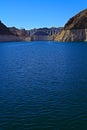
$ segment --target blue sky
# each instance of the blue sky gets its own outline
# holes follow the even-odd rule
[[[33,28],[46,27],[55,27],[64,26],[68,19],[82,10],[87,8],[87,0],[0,0],[0,18],[2,22],[6,24],[6,25],[10,27],[11,26],[15,26],[19,28],[24,28],[29,29]]]

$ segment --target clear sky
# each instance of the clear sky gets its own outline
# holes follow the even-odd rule
[[[19,28],[24,28],[29,29],[33,28],[46,27],[55,27],[64,26],[68,19],[82,10],[87,8],[87,0],[0,0],[0,17],[1,21],[9,27],[11,26],[15,26]]]

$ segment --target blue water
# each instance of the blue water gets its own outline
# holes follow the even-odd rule
[[[19,42],[15,43],[0,43],[0,130],[87,130],[87,43],[68,43],[46,42]]]

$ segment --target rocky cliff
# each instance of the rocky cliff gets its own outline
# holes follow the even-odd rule
[[[4,25],[0,20],[0,42],[13,41],[20,41],[20,38],[12,33],[6,25]]]
[[[23,41],[31,41],[31,38],[28,34],[27,30],[23,29],[19,29],[15,27],[10,27],[9,29],[14,35],[18,37]]]
[[[63,42],[67,42],[71,41],[69,42],[80,41],[87,41],[87,9],[86,9],[82,11],[73,17],[66,23],[64,27],[57,35],[55,39],[57,41]]]
[[[7,25],[4,25],[0,20],[0,35],[13,35],[11,31],[5,26]]]

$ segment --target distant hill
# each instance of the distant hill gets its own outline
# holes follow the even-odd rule
[[[58,32],[61,32],[59,31],[63,28],[59,27],[59,28],[54,27],[50,28],[44,27],[46,28],[41,28],[29,30],[29,33],[31,37],[32,42],[33,41],[42,41],[40,40],[45,41],[53,41],[55,36]]]
[[[48,40],[49,41],[50,40],[54,40],[55,35],[59,32],[61,32],[59,31],[63,28],[61,27],[58,28],[54,27],[50,28],[44,27],[46,28],[31,29],[32,30],[19,29],[15,27],[10,27],[12,28],[9,28],[11,32],[15,35],[20,37],[21,38],[25,40],[27,39],[28,41],[32,40],[33,41]]]
[[[58,33],[55,39],[57,41],[69,42],[70,41],[87,41],[87,9],[86,9],[82,11],[73,17],[71,18],[70,19],[65,25],[64,28],[59,32],[61,33]]]
[[[31,37],[29,35],[27,30],[23,29],[19,29],[15,27],[10,27],[9,29],[14,35],[18,37],[23,41],[31,41]]]

